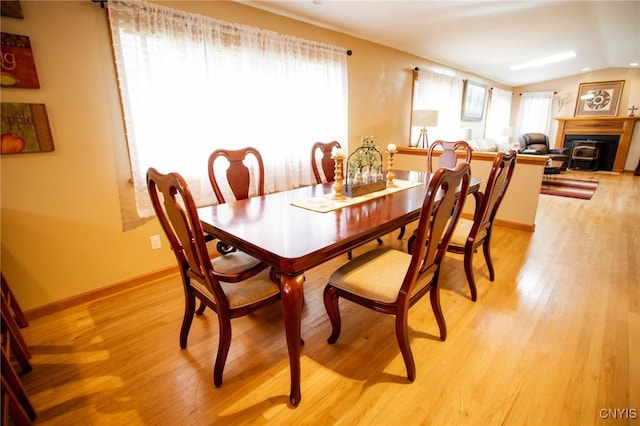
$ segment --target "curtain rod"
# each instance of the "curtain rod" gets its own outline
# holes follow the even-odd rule
[[[553,93],[554,95],[558,93],[559,92],[555,91]],[[519,96],[522,96],[523,94],[524,93],[519,93]]]
[[[104,5],[108,4],[108,0],[89,0],[93,3],[99,3],[101,8],[105,9],[106,6]],[[353,52],[351,49],[347,49],[349,50],[346,50],[346,55],[348,56],[352,56]]]

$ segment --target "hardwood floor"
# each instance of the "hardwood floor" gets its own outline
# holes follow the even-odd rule
[[[437,340],[437,327],[427,297],[412,309],[410,316],[411,342],[417,365],[417,379],[409,384],[395,338],[393,318],[344,302],[342,335],[335,346],[325,343],[331,329],[320,297],[329,274],[347,258],[343,256],[307,273],[302,329],[305,344],[302,356],[302,402],[295,410],[288,404],[289,372],[280,306],[268,307],[254,315],[233,320],[234,333],[221,389],[213,386],[212,373],[217,341],[217,321],[211,310],[194,320],[187,349],[179,349],[178,338],[184,302],[177,275],[31,320],[23,333],[33,353],[33,371],[21,377],[38,413],[37,424],[86,425],[319,424],[403,425],[408,424],[465,424],[552,425],[639,424],[640,407],[640,177],[569,171],[568,176],[600,181],[592,201],[541,195],[535,233],[496,227],[492,244],[496,280],[491,283],[480,252],[474,259],[479,302],[470,302],[461,256],[448,253],[442,278],[442,303],[449,330],[447,342]],[[401,244],[396,232],[385,237],[384,244]]]

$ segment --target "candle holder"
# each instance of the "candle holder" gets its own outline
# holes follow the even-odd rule
[[[393,187],[395,186],[394,182],[395,174],[393,171],[393,158],[395,151],[386,151],[389,157],[388,162],[388,171],[386,175],[387,183],[387,187]]]
[[[331,156],[334,160],[334,187],[333,185],[334,194],[332,198],[338,200],[345,199],[346,197],[343,193],[343,163],[344,157],[340,156]]]

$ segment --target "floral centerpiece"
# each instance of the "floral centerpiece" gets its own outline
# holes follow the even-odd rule
[[[375,145],[375,134],[360,136],[361,146],[356,149],[347,159],[347,169],[346,194],[350,197],[362,195],[386,188],[386,183],[382,172],[383,160],[382,155]]]

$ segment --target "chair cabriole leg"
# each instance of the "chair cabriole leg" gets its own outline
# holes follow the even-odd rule
[[[330,344],[336,343],[341,331],[341,320],[339,308],[339,297],[336,288],[330,285],[325,287],[324,296],[324,304],[331,323],[332,329],[331,336],[326,340]]]
[[[217,354],[215,362],[214,373],[214,384],[216,387],[220,387],[222,383],[223,372],[230,347],[232,334],[230,320],[229,318],[224,318],[219,312],[218,316],[219,322],[219,342]]]
[[[407,320],[408,322],[408,310],[404,310],[396,315],[396,336],[406,368],[408,380],[412,382],[415,380],[416,368],[409,341]]]

